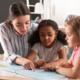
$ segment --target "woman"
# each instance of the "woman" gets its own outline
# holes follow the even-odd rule
[[[29,69],[35,70],[34,69],[34,65],[30,60],[26,59],[27,53],[28,53],[30,48],[28,42],[29,37],[32,31],[31,31],[34,26],[33,23],[31,26],[33,27],[30,27],[30,21],[31,23],[30,18],[30,13],[27,7],[24,3],[20,2],[16,3],[14,3],[10,5],[9,11],[9,15],[7,20],[4,22],[0,24],[0,41],[4,51],[4,60],[6,60],[11,63],[21,64],[24,68]]]

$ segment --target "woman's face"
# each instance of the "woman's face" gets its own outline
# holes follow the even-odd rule
[[[54,31],[56,30],[52,30],[54,29],[50,26],[45,26],[47,27],[41,27],[39,31],[40,41],[41,39],[42,44],[46,47],[51,47],[52,46],[55,39],[57,35],[58,34]]]
[[[11,23],[16,31],[19,35],[25,35],[27,32],[30,25],[30,15],[21,15],[23,16],[19,16],[13,19]]]

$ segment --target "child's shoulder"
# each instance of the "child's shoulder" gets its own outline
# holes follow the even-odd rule
[[[80,57],[80,47],[76,48],[75,46],[74,51],[76,50],[77,56],[78,57]]]
[[[33,45],[35,46],[40,46],[41,44],[42,43],[38,42]]]
[[[59,49],[65,46],[58,40],[56,40],[53,45],[53,47],[56,47],[56,49]]]
[[[59,40],[55,40],[55,44],[59,45],[63,45]]]

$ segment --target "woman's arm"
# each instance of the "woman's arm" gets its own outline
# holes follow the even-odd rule
[[[14,53],[16,51],[13,51],[15,46],[13,48],[11,43],[10,40],[10,35],[12,34],[9,34],[9,30],[8,30],[6,25],[3,25],[3,27],[0,23],[0,40],[2,47],[4,51],[4,59],[11,63],[13,62],[17,64],[20,64],[25,68],[29,69],[30,67],[34,72],[34,64],[32,63],[33,62],[19,56],[18,54]],[[26,66],[30,65],[29,66],[29,67]],[[6,27],[6,28],[5,29],[5,27]]]
[[[78,59],[77,57],[74,67],[70,68],[60,67],[62,66],[56,66],[56,71],[61,74],[71,78],[77,78],[80,74],[80,56]]]
[[[19,57],[17,57],[13,62],[17,64],[21,64],[25,69],[33,69],[31,70],[35,71],[33,62],[30,60],[25,58]]]
[[[4,59],[9,61],[11,64],[13,60],[17,57],[19,57],[19,55],[18,55],[13,52],[13,47],[12,49],[11,43],[9,37],[11,34],[9,34],[9,30],[8,30],[6,25],[2,24],[0,24],[0,42],[4,52]]]

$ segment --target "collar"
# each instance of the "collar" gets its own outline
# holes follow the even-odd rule
[[[80,47],[80,46],[76,46],[75,48],[74,46],[74,51],[78,50]]]

